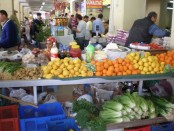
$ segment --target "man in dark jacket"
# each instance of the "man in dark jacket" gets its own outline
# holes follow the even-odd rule
[[[0,48],[8,48],[17,47],[18,45],[18,31],[17,27],[12,20],[8,19],[8,15],[6,11],[4,10],[0,10],[0,22],[3,22],[4,23],[2,27],[1,37],[0,42]]]
[[[170,34],[171,33],[165,30],[160,29],[155,23],[157,19],[157,13],[155,12],[150,12],[147,17],[143,18],[144,19],[139,19],[135,21],[129,33],[129,35],[126,43],[125,46],[129,46],[132,43],[137,42],[141,43],[142,42],[148,44],[150,43],[153,36],[160,37],[169,36]]]

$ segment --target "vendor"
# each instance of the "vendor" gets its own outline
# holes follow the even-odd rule
[[[171,33],[166,30],[163,30],[158,27],[155,23],[157,19],[157,13],[155,12],[150,12],[147,17],[143,18],[144,19],[139,19],[135,21],[129,33],[129,35],[127,41],[125,45],[126,46],[128,47],[131,43],[137,42],[141,43],[142,42],[148,44],[150,43],[153,36],[160,37],[169,36],[170,34]]]
[[[3,22],[4,23],[2,27],[1,37],[0,42],[0,48],[9,48],[7,49],[11,48],[18,49],[18,30],[16,26],[12,20],[8,19],[8,15],[6,11],[4,10],[0,10],[0,22]]]

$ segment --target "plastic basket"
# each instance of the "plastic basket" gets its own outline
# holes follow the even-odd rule
[[[151,127],[151,131],[174,131],[174,123],[172,122],[168,123],[165,123],[157,125],[152,125]]]
[[[74,119],[70,118],[68,119],[61,120],[55,121],[51,121],[47,122],[49,130],[50,131],[70,131],[68,130],[73,129],[75,131],[80,131],[80,130],[77,126]]]
[[[129,129],[125,129],[124,131],[150,131],[150,126],[143,126],[141,127],[137,127]]]
[[[19,131],[19,122],[18,113],[17,106],[15,105],[11,105],[13,106],[6,106],[0,107],[0,131]]]
[[[54,103],[52,103],[42,104],[38,106],[40,107],[36,108],[29,106],[22,106],[19,108],[20,118],[20,125],[21,131],[49,131],[47,126],[47,122],[49,121],[53,121],[63,119],[66,117],[62,107],[60,103],[56,102]]]

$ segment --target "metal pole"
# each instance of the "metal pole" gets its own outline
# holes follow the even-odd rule
[[[34,104],[38,105],[36,104],[38,104],[37,93],[37,86],[33,86],[34,99]]]
[[[142,92],[143,84],[143,80],[141,80],[139,81],[138,92],[140,96],[142,96]]]

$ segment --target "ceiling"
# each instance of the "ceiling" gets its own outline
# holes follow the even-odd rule
[[[54,0],[19,0],[19,1],[24,7],[28,7],[31,8],[31,11],[39,11],[41,7],[41,5],[42,7],[43,6],[41,10],[42,11],[51,11],[53,8],[54,10],[54,8],[53,4]],[[43,4],[44,1],[45,3],[46,4],[42,5]]]

